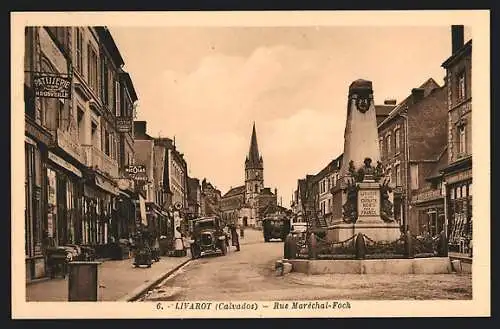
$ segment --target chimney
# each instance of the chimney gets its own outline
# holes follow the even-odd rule
[[[138,135],[145,135],[146,133],[146,121],[134,121],[134,132]]]
[[[414,104],[418,102],[424,98],[424,95],[425,89],[421,88],[413,88],[411,92],[412,92],[412,96],[413,102]]]
[[[456,53],[464,44],[464,26],[462,25],[452,25],[451,29],[452,35],[452,55]]]
[[[387,99],[384,101],[384,105],[396,105],[397,102],[396,99]]]

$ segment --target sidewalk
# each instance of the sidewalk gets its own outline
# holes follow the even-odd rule
[[[141,287],[145,287],[160,279],[166,274],[179,267],[186,262],[190,260],[190,256],[188,252],[188,257],[162,257],[159,262],[154,262],[151,268],[142,267],[138,268],[133,267],[133,259],[119,260],[111,260],[103,262],[98,269],[98,280],[99,282],[98,295],[98,301],[116,301],[125,299],[132,296],[140,291]],[[67,301],[68,295],[68,275],[65,279],[59,278],[30,284],[26,285],[26,301]]]

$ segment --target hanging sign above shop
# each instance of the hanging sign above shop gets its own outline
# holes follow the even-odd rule
[[[117,132],[122,133],[127,133],[132,131],[132,129],[133,119],[130,117],[116,117],[116,121],[115,119],[116,124],[116,128]]]
[[[35,92],[35,97],[52,98],[56,98],[71,99],[71,82],[72,78],[67,75],[59,75],[47,73],[34,73],[33,80],[33,85]]]
[[[125,167],[125,171],[128,175],[132,177],[139,174],[145,174],[146,172],[146,167],[143,165],[129,165]]]

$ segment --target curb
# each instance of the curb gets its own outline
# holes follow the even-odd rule
[[[472,264],[472,258],[463,256],[453,256],[449,255],[450,260],[459,260],[463,262],[468,264]]]
[[[171,269],[151,281],[144,284],[140,286],[134,290],[130,293],[119,299],[118,301],[123,302],[132,302],[136,301],[148,290],[152,287],[155,286],[172,274],[180,268],[188,263],[192,260],[190,256],[188,259]]]

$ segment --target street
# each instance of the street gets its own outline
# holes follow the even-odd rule
[[[299,273],[291,273],[285,276],[276,276],[274,270],[275,261],[281,258],[283,253],[283,243],[279,241],[264,243],[261,231],[247,230],[243,239],[240,252],[235,252],[233,246],[229,255],[207,257],[192,261],[155,291],[174,291],[161,297],[154,293],[142,301],[159,300],[169,301],[180,300],[297,300],[305,299],[314,300],[324,300],[347,299],[370,300],[468,299],[472,299],[472,274],[412,275],[319,275],[309,276]]]

